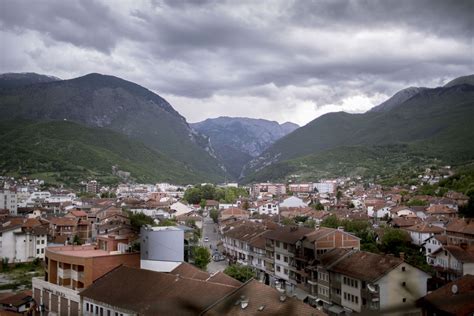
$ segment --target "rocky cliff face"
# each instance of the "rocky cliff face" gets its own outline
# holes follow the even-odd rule
[[[285,136],[298,128],[298,125],[288,122],[280,125],[278,122],[259,119],[221,117],[214,119],[208,119],[198,123],[190,124],[192,128],[201,134],[207,136],[218,157],[232,176],[239,177],[243,166],[253,158],[257,157],[266,149],[277,140]]]

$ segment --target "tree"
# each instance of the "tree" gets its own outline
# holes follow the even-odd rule
[[[459,213],[462,217],[469,218],[474,218],[474,190],[471,190],[466,194],[469,198],[468,203],[459,207]]]
[[[219,211],[215,209],[211,209],[210,212],[209,216],[213,219],[214,223],[218,223],[218,221]]]
[[[247,266],[239,265],[235,264],[228,267],[224,270],[224,273],[235,279],[236,279],[242,282],[245,282],[256,276],[255,272],[251,268]]]
[[[140,228],[144,225],[150,225],[154,227],[155,223],[153,218],[142,213],[137,213],[135,214],[131,212],[128,212],[128,214],[132,228],[132,229],[136,231],[140,231]]]
[[[340,222],[336,215],[331,215],[327,217],[321,222],[321,226],[332,228],[336,228],[340,226],[341,223]]]
[[[188,203],[193,204],[199,204],[202,199],[202,194],[200,188],[201,187],[193,187],[191,188],[190,188],[185,191],[184,198]]]
[[[76,245],[81,245],[81,241],[78,235],[75,235],[73,239],[73,244]]]
[[[206,270],[207,266],[211,261],[211,255],[207,247],[205,247],[199,246],[194,249],[194,265],[201,269]]]
[[[400,252],[405,252],[407,247],[409,247],[411,239],[406,231],[399,229],[391,228],[387,228],[384,232],[381,242],[380,247],[382,251],[386,253],[390,253],[398,256]]]
[[[324,206],[319,202],[315,204],[313,204],[313,208],[316,210],[324,210]]]

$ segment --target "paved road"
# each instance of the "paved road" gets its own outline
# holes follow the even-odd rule
[[[205,217],[203,220],[202,243],[205,247],[208,247],[212,254],[214,249],[216,249],[219,238],[217,226],[210,217]],[[225,260],[217,262],[211,261],[207,268],[207,270],[210,274],[219,271],[223,271],[227,267],[227,263]],[[205,237],[209,238],[209,242],[204,242]]]

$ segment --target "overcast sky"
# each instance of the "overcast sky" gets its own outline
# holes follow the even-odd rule
[[[180,1],[176,0],[124,1],[5,0],[0,2],[0,72],[34,72],[52,75],[67,79],[93,72],[114,75],[140,84],[163,96],[190,122],[221,116],[241,116],[293,122],[304,124],[325,113],[334,111],[363,112],[380,103],[400,89],[410,86],[438,86],[458,76],[474,73],[473,25],[474,1],[399,0],[389,1],[311,1],[307,0],[293,1]]]

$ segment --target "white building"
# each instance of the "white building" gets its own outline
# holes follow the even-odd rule
[[[420,246],[425,243],[426,240],[435,235],[443,234],[445,231],[444,229],[434,225],[427,223],[422,223],[406,228],[404,228],[409,234],[414,245]]]
[[[0,191],[0,209],[8,209],[11,215],[17,215],[17,196],[16,192],[11,190],[6,189]]]
[[[192,212],[194,209],[188,205],[181,202],[176,202],[172,204],[171,203],[170,208],[173,217],[183,215]]]
[[[5,225],[0,228],[0,256],[3,258],[8,258],[9,263],[20,262],[28,262],[32,261],[36,258],[44,259],[45,255],[45,249],[47,245],[47,230],[42,227],[36,227],[28,229],[23,228],[22,224],[12,225]]]
[[[317,189],[319,193],[334,193],[336,185],[337,184],[333,181],[322,181],[324,182],[314,183],[314,188],[316,188]]]
[[[256,210],[259,214],[264,215],[262,214],[269,215],[275,215],[279,214],[279,205],[280,204],[269,201],[270,202],[264,202],[260,203]]]
[[[297,197],[293,196],[292,196],[283,200],[279,205],[280,208],[287,207],[285,208],[296,207],[306,207],[309,205],[306,203],[301,199]]]
[[[152,227],[148,226],[146,227],[142,227],[140,233],[141,238],[140,257],[140,268],[160,272],[170,272],[178,266],[184,261],[184,232],[182,229],[172,226]]]

